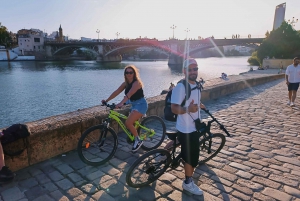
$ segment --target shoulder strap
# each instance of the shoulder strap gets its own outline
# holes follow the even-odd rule
[[[191,92],[191,88],[189,83],[184,79],[181,80],[177,83],[182,83],[184,86],[186,92],[185,97],[182,103],[181,102],[181,106],[184,106],[186,101],[187,100],[189,99]]]

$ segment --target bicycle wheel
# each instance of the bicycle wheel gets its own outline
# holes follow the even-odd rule
[[[144,142],[142,146],[141,145],[142,149],[143,149],[147,151],[158,148],[161,145],[165,138],[166,127],[164,122],[160,117],[156,116],[148,116],[142,120],[141,125],[149,129],[151,129],[155,131],[155,133],[154,135],[149,137],[147,136],[144,140]],[[139,135],[148,134],[146,133],[148,132],[140,127],[138,129],[138,133]]]
[[[199,162],[198,163],[199,165],[204,163],[208,161],[214,157],[220,152],[224,145],[226,140],[225,136],[222,134],[218,133],[216,134],[212,134],[212,136],[207,138],[208,139],[202,139],[200,142]],[[211,138],[211,149],[210,151],[208,150],[210,141]]]
[[[169,166],[171,162],[171,157],[170,153],[166,150],[162,149],[155,149],[157,150],[153,150],[146,153],[136,160],[133,164],[129,169],[126,175],[126,181],[129,186],[136,188],[142,187],[147,185],[153,182],[159,178],[167,169]]]
[[[95,166],[104,164],[105,163],[111,159],[114,155],[115,154],[118,142],[117,136],[114,130],[110,128],[106,128],[102,125],[98,125],[89,128],[83,133],[79,140],[77,148],[78,153],[81,160],[85,163],[89,165]]]

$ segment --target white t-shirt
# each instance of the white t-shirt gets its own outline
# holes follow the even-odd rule
[[[291,83],[299,83],[300,81],[300,65],[298,64],[296,68],[294,65],[295,64],[292,64],[288,66],[286,70],[286,75],[288,75],[288,81]]]
[[[194,120],[198,118],[202,119],[201,118],[200,113],[200,107],[201,93],[199,89],[196,89],[191,91],[191,95],[189,99],[188,99],[183,107],[188,107],[190,104],[192,100],[194,100],[194,104],[198,104],[199,108],[198,112],[193,113],[189,113],[179,114],[177,118],[176,126],[177,130],[183,133],[190,133],[196,131]],[[171,99],[171,103],[181,105],[183,100],[184,100],[186,94],[184,86],[182,83],[178,83],[174,89],[173,88]],[[192,90],[197,85],[195,84],[193,85],[189,83]]]

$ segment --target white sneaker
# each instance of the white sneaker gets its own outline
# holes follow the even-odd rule
[[[287,105],[290,105],[292,103],[289,101],[288,100]]]
[[[292,101],[290,105],[292,107],[294,107],[295,105]]]
[[[193,181],[188,184],[186,184],[183,180],[182,188],[187,191],[195,195],[202,195],[203,193],[203,192],[199,187],[194,184],[194,181]]]

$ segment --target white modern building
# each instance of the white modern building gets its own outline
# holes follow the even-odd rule
[[[35,52],[44,51],[44,36],[43,31],[42,31],[38,29],[34,29],[26,30],[28,29],[23,29],[18,31],[18,43],[19,47],[20,55],[33,55],[29,52]]]
[[[274,18],[273,29],[274,30],[280,27],[285,18],[286,3],[282,3],[282,4],[276,6]]]

